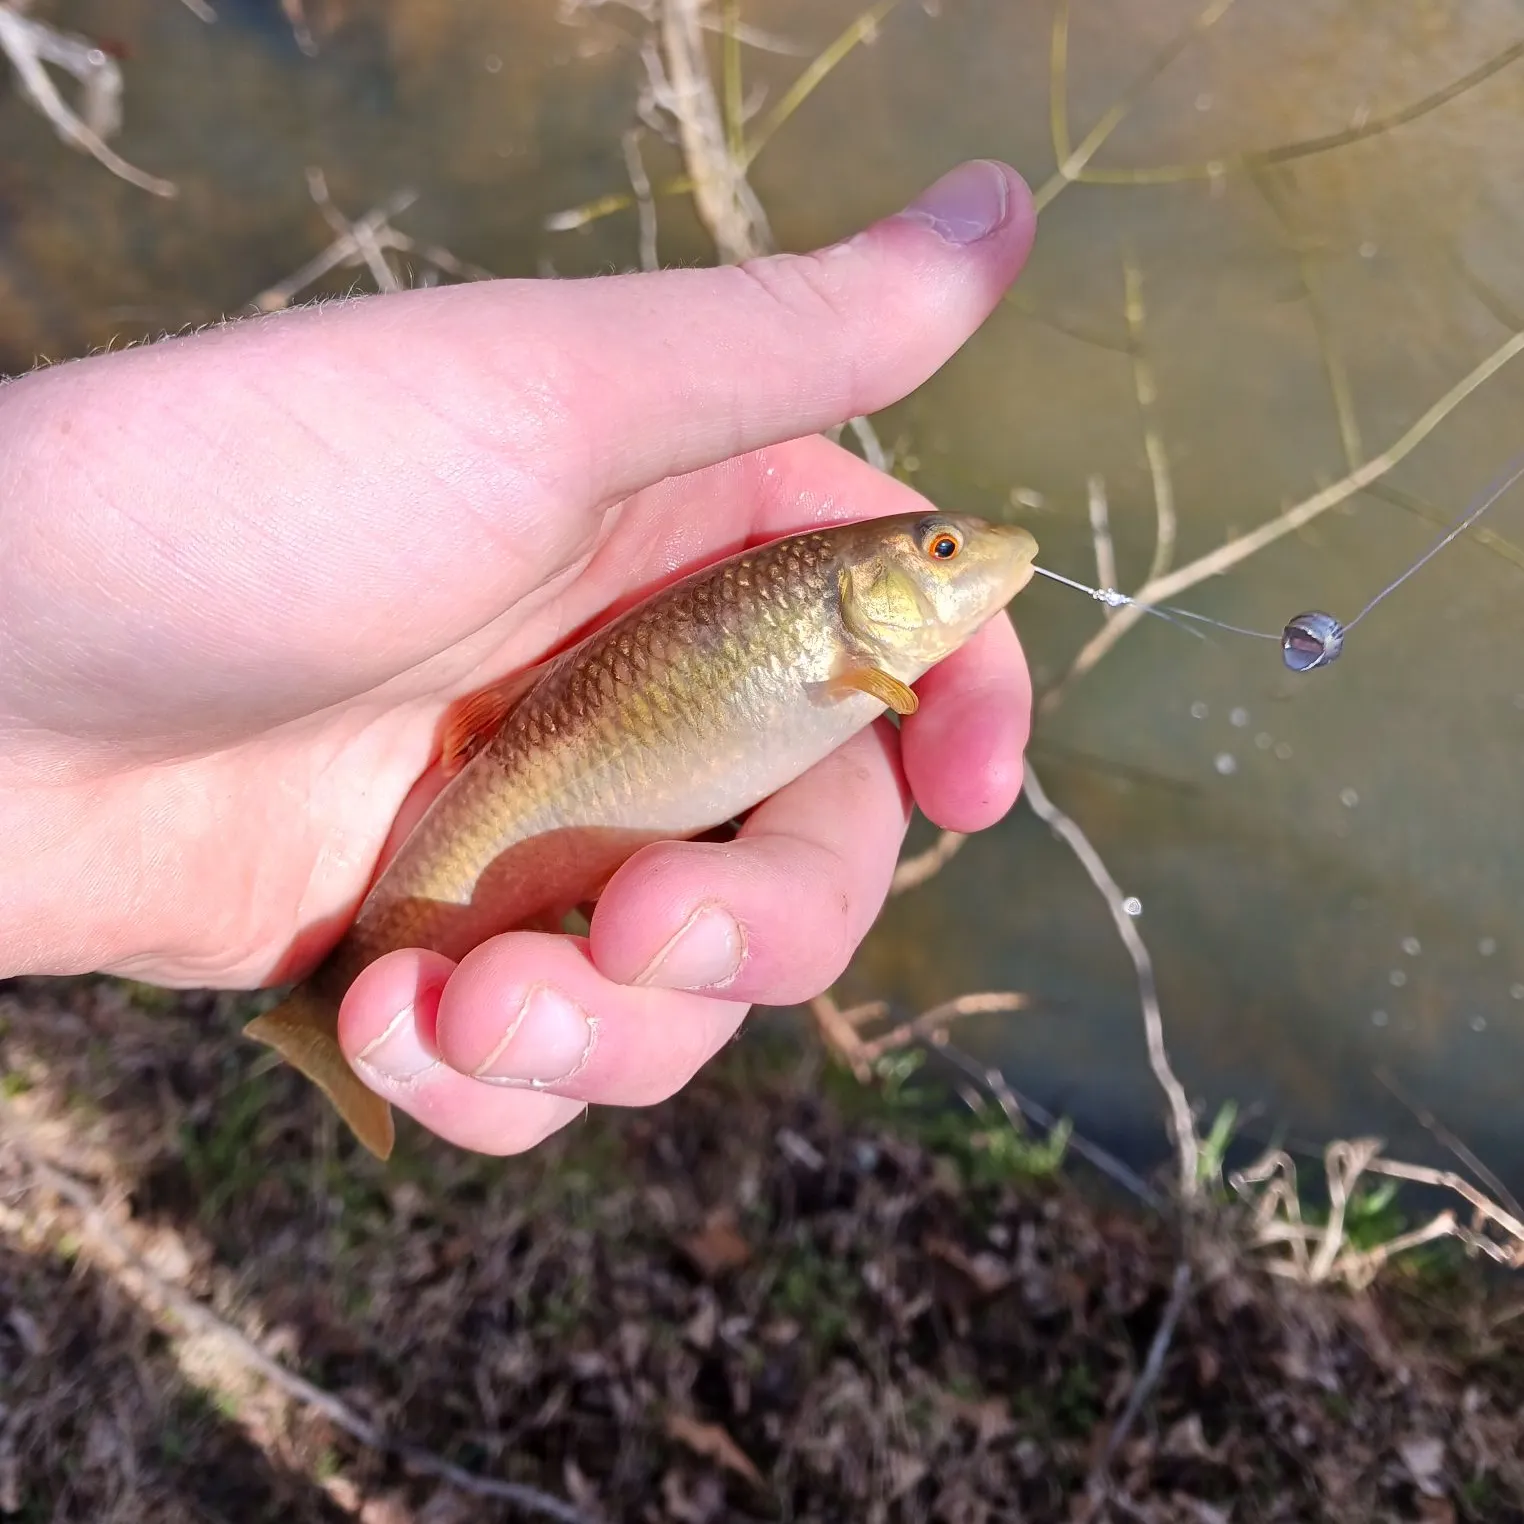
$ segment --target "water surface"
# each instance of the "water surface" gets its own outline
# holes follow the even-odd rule
[[[1085,482],[1104,478],[1124,587],[1143,579],[1156,513],[1124,305],[1124,265],[1140,279],[1146,354],[1179,517],[1178,562],[1195,558],[1380,451],[1506,336],[1523,299],[1524,62],[1403,127],[1253,174],[1233,167],[1234,154],[1343,132],[1420,100],[1524,38],[1524,5],[1241,0],[1150,86],[1093,162],[1110,170],[1224,159],[1227,174],[1163,185],[1072,185],[1052,202],[1017,293],[939,377],[877,422],[913,481],[947,507],[1023,517],[1057,570],[1094,575]],[[1524,1140],[1515,1103],[1524,1055],[1524,862],[1519,814],[1524,711],[1524,575],[1517,558],[1459,543],[1360,626],[1336,668],[1297,679],[1267,642],[1193,640],[1154,620],[1138,628],[1039,725],[1033,764],[1142,905],[1176,1062],[1205,1109],[1231,1098],[1304,1143],[1374,1129],[1421,1153],[1424,1137],[1373,1075],[1383,1065],[1515,1183],[1524,1183]],[[10,369],[235,313],[318,251],[331,236],[305,191],[304,168],[322,166],[338,205],[356,215],[404,186],[420,192],[397,226],[502,275],[584,274],[636,265],[636,219],[626,211],[571,234],[546,232],[548,215],[628,185],[619,138],[636,116],[643,22],[629,7],[473,0],[334,0],[309,6],[321,48],[305,57],[272,2],[222,0],[214,27],[172,0],[56,0],[40,12],[124,55],[127,158],[180,186],[177,200],[154,200],[62,146],[11,86],[0,88],[0,368]],[[905,1012],[972,988],[1017,986],[1037,997],[1031,1012],[971,1026],[964,1037],[1034,1095],[1137,1157],[1159,1150],[1158,1100],[1145,1069],[1132,972],[1093,888],[1028,811],[969,845],[935,884],[893,903],[841,993],[890,996]],[[756,162],[753,178],[783,246],[808,247],[852,231],[968,155],[1002,156],[1040,185],[1052,173],[1048,5],[908,0],[806,103]],[[1523,447],[1524,371],[1507,368],[1389,477],[1402,501],[1368,492],[1181,601],[1267,631],[1308,606],[1351,615],[1437,533],[1414,505],[1452,516]],[[1070,38],[1069,113],[1076,142],[1198,13],[1192,4],[1075,0]],[[1040,686],[1052,686],[1102,616],[1080,596],[1039,584],[1015,608]],[[746,0],[746,21],[813,51],[856,14],[843,0]],[[689,207],[662,202],[660,256],[673,264],[713,257]],[[776,101],[801,60],[747,49],[748,81]],[[1524,547],[1524,491],[1498,505],[1489,527]],[[674,151],[647,133],[644,150],[657,179],[679,167]],[[333,292],[365,279],[348,270],[324,282]]]

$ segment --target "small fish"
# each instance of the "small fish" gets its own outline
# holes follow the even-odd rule
[[[558,926],[562,915],[594,898],[633,852],[654,841],[691,838],[731,820],[791,782],[889,709],[911,715],[919,703],[910,684],[965,642],[1029,582],[1038,546],[1027,530],[964,516],[922,513],[808,530],[735,555],[674,583],[541,665],[461,700],[447,713],[440,760],[449,780],[371,887],[349,929],[318,969],[281,1004],[245,1028],[319,1085],[366,1148],[386,1159],[395,1141],[391,1107],[354,1074],[337,1042],[338,1008],[350,984],[367,964],[395,948],[428,948],[456,960],[495,934],[529,925]]]

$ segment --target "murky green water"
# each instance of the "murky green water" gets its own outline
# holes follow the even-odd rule
[[[1524,1139],[1514,1103],[1524,1068],[1524,784],[1524,569],[1471,541],[1455,547],[1362,624],[1337,668],[1298,680],[1266,642],[1193,640],[1154,620],[1137,629],[1040,724],[1034,764],[1142,907],[1177,1063],[1203,1104],[1259,1105],[1258,1134],[1285,1127],[1302,1140],[1373,1129],[1418,1150],[1417,1127],[1373,1076],[1382,1065],[1512,1179],[1524,1181]],[[916,483],[947,506],[1024,515],[1056,570],[1093,577],[1085,479],[1104,477],[1125,587],[1141,581],[1152,549],[1154,509],[1123,304],[1124,260],[1141,276],[1145,349],[1180,517],[1179,563],[1262,521],[1348,469],[1327,357],[1347,376],[1356,450],[1375,455],[1507,335],[1507,313],[1524,309],[1524,60],[1405,126],[1273,169],[1170,184],[1071,186],[1050,205],[1018,297],[923,391],[879,423],[916,458]],[[0,369],[235,312],[319,250],[330,236],[306,194],[304,166],[321,165],[339,205],[355,215],[404,186],[421,193],[398,226],[502,274],[581,273],[636,264],[636,222],[625,212],[575,234],[546,233],[548,214],[628,185],[620,144],[642,79],[639,16],[617,4],[558,8],[549,0],[311,0],[309,14],[330,26],[315,59],[296,48],[274,2],[221,0],[216,27],[173,0],[56,0],[38,12],[126,52],[126,157],[181,186],[177,201],[155,201],[62,147],[11,87],[0,91]],[[1035,1010],[964,1034],[1026,1090],[1136,1153],[1158,1146],[1158,1103],[1144,1065],[1132,974],[1100,902],[1072,859],[1024,809],[966,849],[934,885],[897,901],[848,981],[848,994],[891,994],[906,1010],[973,988],[1016,986],[1038,997]],[[995,0],[904,0],[872,47],[855,51],[757,160],[753,179],[785,247],[825,242],[902,201],[960,157],[992,154],[1047,180],[1050,6]],[[1141,96],[1093,164],[1111,169],[1198,161],[1341,132],[1420,100],[1524,38],[1524,5],[1240,0]],[[1267,630],[1309,605],[1349,615],[1431,541],[1436,527],[1400,503],[1368,493],[1180,601]],[[1515,366],[1470,398],[1388,480],[1450,516],[1520,450],[1524,371]],[[1198,12],[1194,4],[1074,0],[1068,108],[1076,142]],[[1101,618],[1095,604],[1041,585],[1023,594],[1016,614],[1041,682],[1052,685]],[[747,21],[814,51],[856,14],[851,0],[745,0]],[[703,232],[682,202],[663,202],[661,255],[670,262],[708,257]],[[777,98],[801,60],[747,50],[748,77]],[[1524,490],[1496,509],[1490,528],[1524,547]],[[646,138],[653,176],[677,167],[671,149]]]

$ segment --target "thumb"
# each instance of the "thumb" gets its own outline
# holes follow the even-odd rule
[[[412,292],[388,299],[385,325],[367,302],[286,317],[267,331],[282,394],[299,407],[306,322],[322,326],[325,352],[315,388],[330,387],[332,374],[392,376],[405,392],[428,397],[433,410],[456,430],[504,457],[542,505],[601,505],[659,480],[877,411],[907,395],[940,368],[984,322],[1022,267],[1034,239],[1035,213],[1027,186],[1013,170],[991,161],[971,161],[952,170],[904,209],[817,253],[775,255],[732,266],[681,269],[572,281],[499,281]],[[387,472],[430,470],[415,433],[402,445],[411,461],[388,462]],[[497,480],[496,515],[513,508]]]
[[[145,637],[134,613],[150,592],[175,612],[164,687],[278,670],[289,687],[292,644],[321,629],[354,660],[344,682],[368,685],[481,627],[585,547],[604,506],[649,483],[826,428],[895,403],[934,373],[986,319],[1020,269],[1032,244],[1035,214],[1026,184],[1005,165],[977,160],[955,168],[905,209],[817,253],[777,255],[730,267],[674,270],[581,280],[497,280],[319,305],[39,372],[0,391],[0,485],[77,481],[86,487],[74,511],[26,520],[49,544],[27,564],[68,569],[78,600],[53,577],[21,576],[14,556],[0,556],[0,607],[72,628],[82,649],[138,651]],[[332,684],[337,652],[326,647],[317,667]],[[187,705],[217,697],[186,689]],[[109,696],[116,669],[97,685]]]

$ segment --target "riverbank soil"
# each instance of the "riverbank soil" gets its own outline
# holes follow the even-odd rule
[[[1144,1366],[1177,1272],[1178,1235],[1165,1219],[1107,1198],[1076,1164],[1042,1173],[996,1122],[863,1090],[766,1015],[678,1099],[647,1111],[595,1115],[522,1160],[462,1156],[405,1126],[390,1167],[357,1153],[304,1085],[237,1037],[237,1002],[89,982],[0,986],[4,1143],[0,1153],[0,1515],[30,1521],[364,1520],[364,1524],[444,1524],[534,1517],[532,1508],[470,1493],[471,1477],[522,1483],[574,1518],[641,1521],[1071,1521],[1450,1520],[1497,1524],[1524,1518],[1524,1285],[1441,1255],[1395,1270],[1359,1296],[1286,1284],[1236,1248],[1230,1219],[1200,1261],[1152,1393],[1101,1480],[1097,1467]],[[208,1323],[207,1312],[323,1391],[296,1396]],[[402,1457],[345,1432],[352,1420],[426,1451]]]

